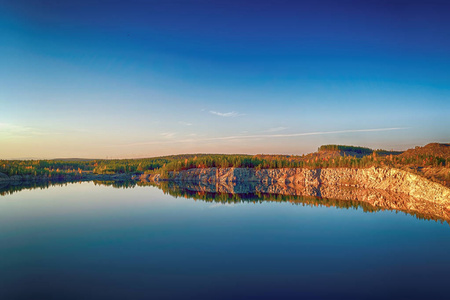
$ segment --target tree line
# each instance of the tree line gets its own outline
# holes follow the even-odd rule
[[[198,154],[190,154],[137,159],[89,160],[0,160],[0,172],[9,176],[22,175],[55,177],[63,175],[70,175],[75,178],[87,173],[96,174],[118,174],[125,173],[134,174],[153,173],[166,174],[172,171],[180,171],[195,168],[229,168],[229,167],[262,169],[279,168],[365,168],[375,166],[379,167],[383,166],[400,168],[409,166],[414,168],[429,167],[450,167],[450,158],[445,158],[431,153],[408,156],[396,155],[389,151],[379,150],[372,150],[368,148],[336,145],[325,145],[319,148],[323,150],[344,151],[360,153],[370,150],[370,154],[359,157],[345,154],[332,156],[321,156],[320,152],[313,155],[252,155]],[[448,177],[450,181],[450,172]]]

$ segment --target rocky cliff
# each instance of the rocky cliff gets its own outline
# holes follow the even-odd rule
[[[241,168],[216,168],[192,169],[176,172],[169,173],[169,179],[178,182],[200,182],[218,185],[223,185],[246,182],[251,182],[268,184],[291,185],[296,187],[305,189],[308,193],[313,193],[321,188],[326,187],[347,186],[368,189],[373,189],[404,194],[417,198],[433,202],[450,208],[450,189],[439,184],[428,180],[422,177],[402,170],[394,169],[372,167],[365,169],[336,168],[318,169],[287,168],[277,169],[261,169],[261,170]],[[157,181],[159,177],[148,178]]]

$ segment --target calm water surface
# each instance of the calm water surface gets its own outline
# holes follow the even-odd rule
[[[122,189],[85,183],[41,189],[27,190],[0,197],[0,299],[267,299],[359,299],[364,298],[403,299],[448,299],[448,284],[450,277],[450,228],[448,224],[418,219],[412,216],[390,211],[366,213],[361,209],[339,209],[335,207],[315,207],[272,202],[227,204],[213,203],[181,197],[175,198],[154,187],[138,187]]]

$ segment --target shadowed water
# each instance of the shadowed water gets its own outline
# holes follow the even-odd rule
[[[0,208],[0,299],[9,299],[256,299],[305,298],[309,299],[414,298],[447,298],[450,234],[444,208],[431,209],[430,204],[417,201],[410,205],[404,195],[392,195],[376,191],[344,190],[340,193],[324,189],[315,192],[333,194],[335,198],[322,198],[284,186],[259,187],[252,185],[226,187],[164,183],[158,187],[116,182],[85,182],[53,185],[5,187],[1,192]],[[270,194],[268,190],[278,190],[279,194]]]

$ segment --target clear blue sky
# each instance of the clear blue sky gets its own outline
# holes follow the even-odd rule
[[[0,158],[31,158],[86,157],[95,158],[142,157],[181,153],[268,153],[301,154],[314,151],[322,144],[338,143],[399,150],[432,142],[450,142],[450,1],[318,1],[142,1],[48,1],[0,0]]]

